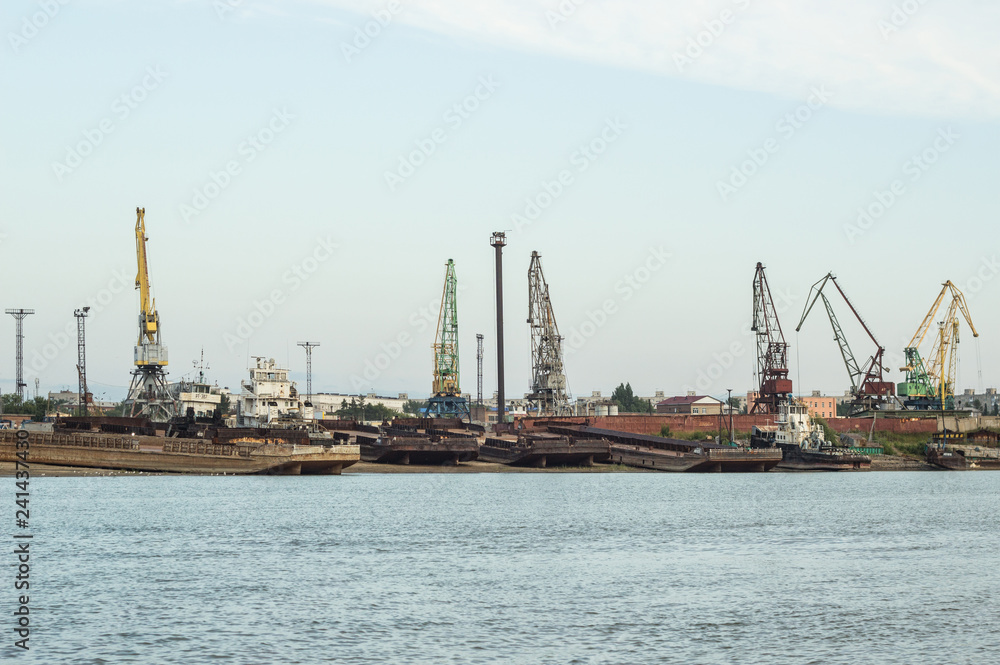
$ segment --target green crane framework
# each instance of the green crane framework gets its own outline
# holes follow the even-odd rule
[[[434,357],[434,373],[432,393],[425,415],[436,417],[469,417],[468,401],[461,395],[458,335],[457,300],[457,279],[453,260],[449,259],[447,263],[436,337],[433,345]]]
[[[978,337],[963,294],[951,281],[947,281],[911,341],[904,350],[906,365],[899,370],[906,372],[905,381],[898,385],[898,393],[902,398],[905,406],[912,409],[953,408],[954,385],[958,355],[959,329],[958,311],[962,313],[974,336]],[[949,291],[952,299],[944,318],[939,324],[939,333],[935,339],[928,361],[925,363],[919,352],[919,347],[924,339],[945,296]]]

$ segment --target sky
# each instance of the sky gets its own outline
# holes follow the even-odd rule
[[[77,387],[74,309],[88,305],[87,364],[90,389],[99,400],[125,397],[137,334],[135,207],[145,208],[150,278],[170,359],[169,379],[190,378],[203,352],[210,380],[237,391],[253,356],[274,357],[305,388],[305,352],[296,343],[313,341],[313,391],[429,394],[434,334],[447,259],[456,263],[462,390],[476,392],[476,333],[485,335],[484,390],[496,390],[493,231],[507,231],[504,268],[506,393],[517,396],[530,388],[527,275],[531,251],[539,251],[564,345],[570,391],[582,396],[627,382],[641,395],[743,392],[753,387],[752,282],[757,261],[764,263],[786,338],[795,392],[841,394],[850,383],[823,309],[816,307],[796,333],[810,286],[831,270],[886,351],[889,381],[901,381],[901,354],[947,279],[964,291],[979,338],[963,322],[958,388],[995,387],[1000,380],[997,156],[1000,152],[1000,6],[990,2],[724,0],[707,2],[460,0],[160,1],[10,0],[1,7],[0,218],[4,308],[35,308],[24,324],[25,377],[29,393]],[[0,331],[0,390],[14,390],[15,322],[9,315]],[[856,355],[863,361],[876,349],[842,302],[831,300]]]

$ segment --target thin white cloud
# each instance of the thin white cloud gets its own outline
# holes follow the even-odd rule
[[[686,3],[627,0],[400,0],[401,9],[393,20],[460,39],[654,72],[666,76],[799,98],[813,85],[825,84],[834,94],[833,105],[853,110],[937,116],[988,118],[1000,117],[1000,39],[1000,4],[986,0],[843,0],[835,3],[799,0],[696,0]],[[320,3],[369,15],[386,8],[389,0],[315,0]],[[719,21],[723,11],[730,12],[728,25]],[[700,37],[702,46],[685,50]]]

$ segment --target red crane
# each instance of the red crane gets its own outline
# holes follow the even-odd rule
[[[792,390],[792,382],[788,377],[788,345],[785,341],[777,315],[762,263],[758,262],[753,282],[753,325],[751,329],[756,333],[757,347],[757,369],[760,385],[757,397],[749,413],[778,413],[778,404],[789,401]]]

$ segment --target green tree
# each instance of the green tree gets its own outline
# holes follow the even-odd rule
[[[399,411],[385,406],[381,404],[366,404],[364,397],[356,398],[352,397],[349,404],[346,399],[342,400],[341,407],[333,414],[342,419],[365,420],[371,421],[376,420],[389,420],[400,415]]]
[[[424,409],[426,409],[428,405],[428,401],[424,400],[412,400],[412,399],[405,402],[402,410],[404,414],[420,415]]]
[[[827,442],[835,446],[840,445],[840,436],[830,427],[825,419],[813,415],[812,420],[817,423],[823,428],[824,436]]]
[[[221,416],[226,416],[230,413],[231,407],[231,401],[229,395],[222,393],[220,402],[217,408]]]
[[[49,404],[47,399],[42,397],[37,397],[23,402],[15,393],[11,393],[2,395],[3,414],[31,415],[33,421],[42,421],[47,413]]]
[[[629,382],[619,385],[612,393],[611,400],[618,405],[620,412],[627,413],[653,413],[653,407],[651,402],[636,396]]]
[[[111,409],[105,414],[112,417],[124,417],[126,413],[127,404],[127,400],[123,399],[122,401],[117,404]]]

